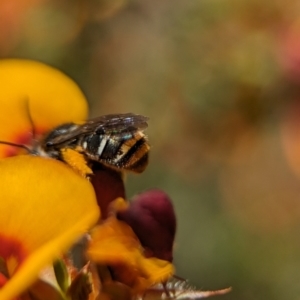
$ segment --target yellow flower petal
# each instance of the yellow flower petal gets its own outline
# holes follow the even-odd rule
[[[142,248],[137,238],[131,228],[126,223],[119,221],[114,217],[109,217],[103,224],[96,227],[93,231],[91,236],[92,238],[87,253],[91,260],[103,265],[107,265],[112,267],[114,275],[116,276],[118,281],[128,285],[132,288],[134,293],[138,293],[144,291],[152,285],[156,283],[165,281],[174,274],[174,267],[170,262],[154,258],[148,258],[144,257]]]
[[[149,281],[153,284],[157,283],[164,282],[171,276],[175,273],[175,270],[173,264],[165,260],[162,260],[154,257],[145,259],[143,256],[140,261],[140,264],[141,268],[146,275]]]
[[[65,251],[99,219],[99,211],[92,186],[89,182],[77,174],[69,167],[59,161],[25,155],[27,156],[17,156],[0,160],[0,194],[1,198],[0,205],[1,216],[0,221],[0,253],[9,255],[9,250],[18,254],[16,246],[5,249],[5,243],[1,243],[3,237],[10,238],[20,244],[21,262],[16,271],[0,291],[0,300],[12,299],[27,288],[37,277],[41,269],[50,263],[64,251]]]
[[[74,81],[58,70],[44,64],[35,61],[16,59],[8,59],[6,60],[0,60],[0,81],[1,83],[0,96],[1,113],[0,118],[0,140],[5,141],[19,143],[27,143],[31,141],[32,137],[32,132],[39,133],[44,133],[63,123],[82,121],[86,119],[88,111],[86,99],[81,91]],[[0,145],[0,157],[4,157],[13,154],[20,149]],[[32,119],[32,125],[30,119]]]
[[[103,224],[94,229],[92,233],[92,237],[93,239],[92,243],[102,242],[104,240],[110,238],[114,238],[118,239],[126,237],[125,238],[127,239],[129,246],[130,244],[132,248],[135,248],[139,246],[139,242],[133,231],[129,225],[128,225],[124,222],[119,221],[114,217],[112,217],[107,219],[107,221],[103,222]]]

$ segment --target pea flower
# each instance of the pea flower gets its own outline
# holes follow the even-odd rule
[[[152,258],[148,258],[144,255],[143,248],[139,240],[130,226],[123,222],[118,220],[113,216],[111,216],[102,224],[94,228],[91,235],[91,242],[87,254],[91,260],[101,265],[106,265],[111,267],[113,279],[130,287],[133,294],[145,293],[146,289],[157,283],[166,281],[170,276],[174,274],[174,267],[170,262],[153,257]],[[124,200],[118,199],[119,202]]]
[[[1,110],[0,121],[0,141],[3,141],[20,144],[30,144],[42,134],[51,130],[55,127],[64,123],[71,122],[82,122],[87,118],[88,108],[86,100],[83,94],[75,82],[58,70],[41,63],[35,61],[15,59],[8,59],[4,60],[0,60],[0,80],[1,84],[0,95]],[[0,157],[12,156],[20,152],[18,148],[0,144]]]
[[[99,212],[93,189],[89,182],[78,175],[70,168],[59,162],[54,160],[28,156],[17,156],[0,160],[1,171],[0,176],[1,188],[0,193],[2,200],[0,204],[1,217],[0,222],[0,258],[5,261],[6,271],[2,276],[6,277],[6,282],[0,290],[0,299],[10,299],[16,296],[30,286],[38,276],[41,269],[49,264],[66,250],[99,219]]]
[[[50,264],[63,253],[70,248],[72,244],[92,227],[99,219],[100,213],[93,188],[89,181],[80,176],[70,167],[60,161],[27,155],[14,156],[21,153],[19,148],[0,144],[0,210],[1,214],[0,227],[0,299],[5,300],[15,299],[31,286],[35,281],[44,267]],[[12,143],[23,144],[31,144],[33,139],[63,123],[81,121],[85,119],[87,114],[87,103],[81,91],[74,82],[58,70],[37,62],[22,60],[2,60],[0,64],[0,78],[2,85],[0,92],[0,99],[2,112],[0,116],[0,140]]]

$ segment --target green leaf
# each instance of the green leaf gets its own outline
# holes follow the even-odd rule
[[[56,279],[59,286],[64,293],[66,293],[70,285],[70,279],[66,264],[65,263],[63,260],[59,259],[60,260],[55,261],[53,265],[53,267]]]

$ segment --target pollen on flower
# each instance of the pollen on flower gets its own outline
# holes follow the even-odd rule
[[[61,150],[61,153],[64,161],[83,177],[87,177],[87,175],[89,175],[93,174],[93,171],[88,167],[87,162],[82,154],[75,150],[67,148]]]

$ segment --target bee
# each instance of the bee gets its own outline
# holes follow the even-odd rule
[[[32,154],[56,159],[64,161],[62,152],[67,149],[73,150],[83,155],[87,162],[98,162],[104,166],[122,171],[123,170],[139,173],[143,172],[147,165],[150,146],[149,145],[146,137],[143,132],[147,127],[147,117],[130,113],[124,114],[113,114],[105,115],[89,120],[83,124],[67,123],[56,127],[33,145],[32,149],[22,145],[17,145],[12,143],[0,142],[1,143],[24,148]]]

